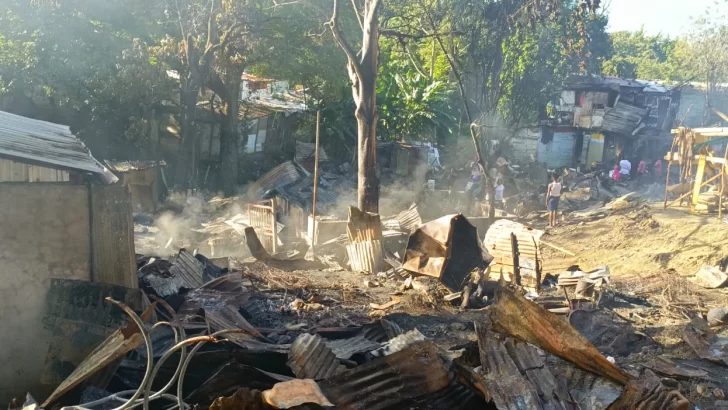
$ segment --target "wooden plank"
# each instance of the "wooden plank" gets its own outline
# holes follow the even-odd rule
[[[93,280],[103,283],[121,286],[133,289],[138,288],[138,280],[136,272],[136,263],[133,234],[133,223],[130,194],[127,186],[119,185],[104,185],[102,186],[92,186],[91,193],[92,242]]]
[[[705,171],[706,163],[706,156],[700,154],[698,161],[697,169],[695,179],[691,204],[694,211],[699,199],[701,189],[703,185],[703,180]]]

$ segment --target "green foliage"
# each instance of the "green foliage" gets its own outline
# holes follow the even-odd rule
[[[452,95],[454,90],[452,86],[442,81],[432,80],[416,72],[392,73],[386,71],[380,74],[378,85],[378,95],[381,130],[380,134],[383,138],[396,139],[406,136],[411,137],[416,140],[446,140],[452,133],[457,121],[455,115],[452,102]]]
[[[649,36],[641,30],[636,32],[617,32],[610,35],[613,51],[613,56],[603,64],[603,70],[605,74],[625,78],[655,79],[673,81],[685,81],[696,75],[686,63],[689,59],[690,51],[690,44],[684,39],[673,39],[660,35]]]

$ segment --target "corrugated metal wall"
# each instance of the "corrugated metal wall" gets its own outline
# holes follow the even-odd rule
[[[566,166],[570,166],[573,164],[576,136],[574,131],[555,131],[553,137],[552,141],[546,144],[539,142],[537,150],[539,162],[546,163],[549,168],[553,168]]]
[[[518,131],[517,135],[509,142],[513,150],[513,155],[515,159],[526,162],[530,161],[531,156],[537,154],[540,136],[540,129],[524,129]]]
[[[0,159],[0,182],[69,182],[69,172],[67,171],[37,166],[5,159]]]

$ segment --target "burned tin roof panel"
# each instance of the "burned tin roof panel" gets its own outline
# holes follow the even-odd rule
[[[354,355],[360,353],[364,353],[372,351],[381,347],[381,343],[374,342],[360,335],[348,339],[328,340],[325,343],[339,359],[349,359]]]
[[[403,350],[408,347],[418,342],[425,341],[426,338],[419,330],[415,329],[392,338],[379,349],[372,353],[376,356],[387,356]]]
[[[361,335],[366,338],[375,342],[383,343],[403,333],[402,329],[395,323],[385,319],[380,320],[369,324],[362,325]]]
[[[355,410],[376,410],[395,407],[409,400],[424,396],[447,388],[452,382],[451,366],[439,354],[437,347],[430,342],[420,342],[387,357],[379,358],[322,381],[318,383],[324,394],[337,408]]]
[[[273,189],[282,187],[296,182],[301,178],[295,166],[290,160],[275,167],[253,183],[248,189],[247,196],[252,199],[261,199],[265,193]]]
[[[305,333],[298,336],[290,348],[289,355],[288,365],[296,376],[301,379],[310,379],[319,380],[328,378],[340,373],[345,370],[344,366],[340,365],[338,359],[332,350],[320,336]]]
[[[102,181],[108,184],[117,182],[118,178],[93,157],[90,151],[81,140],[72,134],[68,126],[33,119],[0,111],[0,156],[22,162],[34,163],[54,168],[87,172],[94,174]]]
[[[606,111],[603,120],[601,128],[606,131],[609,131],[627,136],[631,136],[638,127],[640,123],[647,115],[647,110],[622,102],[617,101],[613,108]]]
[[[177,258],[169,269],[170,274],[180,279],[185,285],[183,286],[189,289],[194,289],[203,285],[203,280],[204,264],[196,259],[192,254],[188,253],[185,249],[181,249],[178,254]]]
[[[159,161],[153,160],[145,160],[123,161],[115,161],[105,160],[104,162],[111,171],[116,172],[124,173],[124,172],[145,170],[147,169],[168,166],[164,160]]]

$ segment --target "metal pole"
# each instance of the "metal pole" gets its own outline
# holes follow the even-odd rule
[[[673,153],[676,143],[677,136],[675,136],[672,143],[671,148],[669,152],[669,158],[667,162],[666,183],[665,192],[664,205],[663,209],[666,209],[668,204],[668,197],[669,193],[668,189],[669,187],[670,173],[671,164],[673,159]]]
[[[721,177],[720,181],[721,185],[720,189],[719,206],[719,218],[722,219],[723,203],[724,190],[725,184],[726,162],[728,162],[728,146],[726,146],[724,150],[725,150],[724,155],[724,163],[720,166]]]
[[[316,122],[315,153],[314,174],[313,197],[312,220],[312,232],[311,245],[312,255],[315,255],[315,244],[317,236],[316,227],[316,214],[317,194],[317,190],[319,178],[319,151],[320,129],[320,111],[317,111]]]

